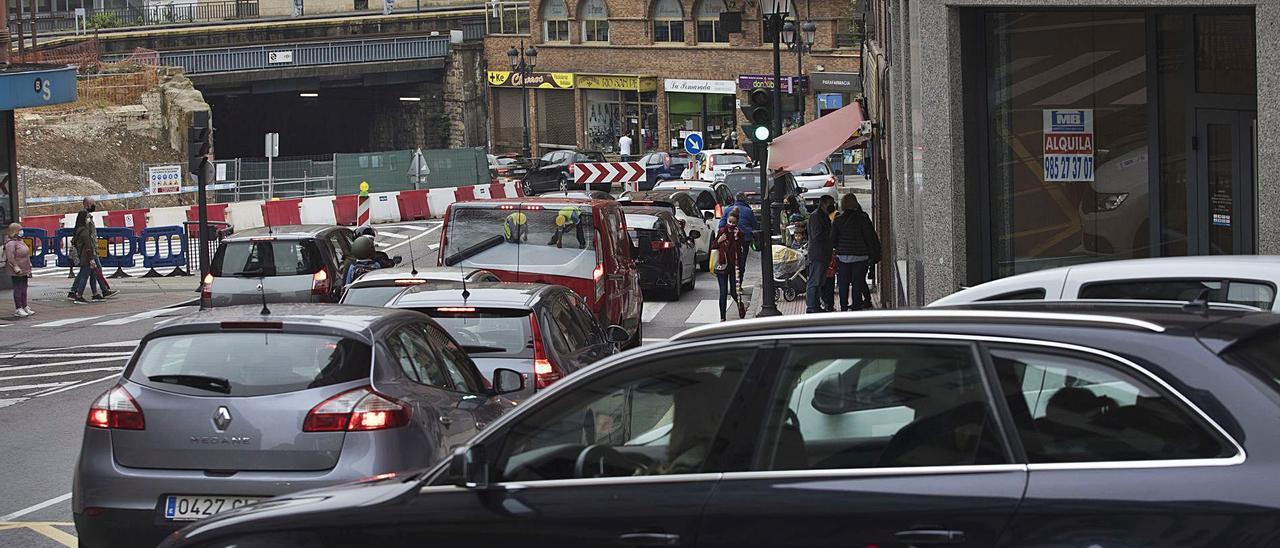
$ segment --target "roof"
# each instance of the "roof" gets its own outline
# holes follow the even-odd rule
[[[464,299],[461,286],[445,286],[429,283],[416,286],[409,289],[388,306],[399,308],[407,308],[449,306],[471,306],[489,308],[512,308],[531,309],[549,293],[569,290],[561,286],[531,283],[509,283],[488,282],[468,284],[467,289],[469,295]]]
[[[286,225],[275,227],[262,227],[245,229],[237,232],[223,241],[232,241],[260,237],[270,236],[279,238],[314,237],[328,231],[342,228],[332,225]]]
[[[353,286],[362,282],[402,279],[418,279],[434,281],[440,281],[461,282],[464,277],[471,276],[480,269],[470,268],[444,267],[419,267],[415,276],[411,267],[402,265],[394,268],[386,268],[369,271],[353,282]]]
[[[605,191],[594,190],[592,191],[569,191],[559,192],[561,191],[540,194],[539,197],[550,198],[564,198],[590,200],[614,200],[613,196]]]
[[[669,189],[658,189],[656,190],[632,192],[625,197],[625,201],[670,201],[671,197],[678,194],[682,194],[684,191]]]
[[[703,189],[712,189],[717,183],[712,181],[681,179],[670,179],[668,180],[660,181],[655,185],[655,189],[662,190],[671,188],[672,185],[686,186]],[[656,187],[664,187],[660,189]]]
[[[455,203],[450,207],[469,207],[486,208],[499,207],[505,205],[540,205],[547,208],[571,205],[597,207],[606,206],[617,203],[611,200],[596,199],[596,200],[569,198],[518,197],[517,197],[513,198],[473,200]]]
[[[706,149],[700,152],[707,154],[739,154],[748,155],[747,151],[740,149],[722,149]]]
[[[148,337],[165,335],[173,332],[210,331],[221,331],[221,322],[261,322],[266,321],[281,322],[287,326],[306,326],[346,332],[355,335],[362,340],[369,341],[368,335],[377,324],[402,318],[412,318],[404,311],[386,308],[327,304],[289,304],[277,303],[268,305],[269,315],[261,315],[262,305],[249,305],[213,308],[174,318],[151,332]]]

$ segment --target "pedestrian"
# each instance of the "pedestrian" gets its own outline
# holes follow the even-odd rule
[[[832,253],[831,226],[830,212],[835,209],[835,200],[829,195],[824,195],[819,201],[818,206],[811,215],[807,225],[809,246],[808,251],[808,276],[806,292],[806,313],[816,313],[825,311],[821,303],[823,288]]]
[[[21,318],[33,315],[35,312],[29,307],[28,298],[28,283],[32,273],[32,266],[30,258],[31,250],[21,238],[21,226],[17,223],[12,223],[6,229],[3,247],[3,255],[7,272],[13,283],[13,296],[15,304],[15,316]]]
[[[837,282],[841,311],[862,310],[870,302],[870,290],[866,281],[869,268],[881,260],[881,244],[869,216],[861,207],[855,195],[849,192],[841,198],[841,211],[832,227],[832,237],[837,263]]]
[[[743,236],[737,264],[738,273],[737,282],[741,286],[745,273],[746,264],[755,231],[759,229],[759,225],[752,209],[746,202],[746,193],[738,193],[735,197],[735,201],[721,219],[718,228],[722,229],[726,226],[729,214],[736,212],[739,218],[738,229]]]
[[[77,216],[76,225],[72,239],[73,257],[80,268],[67,298],[77,304],[85,304],[91,302],[83,296],[86,284],[91,288],[93,299],[99,301],[104,299],[100,291],[97,275],[93,273],[98,263],[96,230],[91,213],[96,209],[95,201],[91,198],[84,198],[84,208]]]
[[[743,247],[743,240],[745,232],[739,228],[740,217],[738,212],[734,210],[725,215],[723,225],[720,229],[712,245],[712,251],[714,262],[714,272],[717,278],[719,286],[719,306],[721,322],[726,320],[727,298],[732,294],[738,302],[740,283],[735,278],[735,269],[741,260],[740,254]]]
[[[105,298],[115,297],[120,291],[111,289],[99,260],[95,259],[93,274],[97,279],[99,288],[101,289],[101,295]],[[86,198],[87,202],[92,205],[93,209],[88,212],[84,213],[85,218],[92,219],[89,213],[96,210],[96,202],[93,202],[92,198]],[[92,236],[96,246],[97,237],[96,222],[92,226]],[[80,217],[78,214],[76,222],[80,223]]]
[[[632,139],[627,133],[623,133],[619,139],[618,146],[619,144],[619,152],[621,157],[621,161],[626,162],[631,161],[632,147]]]

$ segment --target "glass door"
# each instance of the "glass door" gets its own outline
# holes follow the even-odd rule
[[[1256,115],[1255,111],[1197,110],[1197,131],[1193,143],[1197,160],[1197,173],[1193,191],[1194,199],[1189,200],[1191,219],[1195,219],[1196,237],[1192,238],[1193,254],[1253,254],[1255,247],[1255,215]]]

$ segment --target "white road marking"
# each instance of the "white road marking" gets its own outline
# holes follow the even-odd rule
[[[720,316],[718,299],[710,299],[700,301],[694,310],[686,320],[686,323],[714,323],[720,321]]]
[[[59,382],[45,383],[29,385],[25,385],[0,387],[0,392],[5,391],[13,391],[46,388],[63,386],[73,381],[61,381]]]
[[[100,318],[102,316],[89,316],[87,317],[73,318],[54,321],[33,325],[32,327],[60,327],[82,322],[86,322]]]
[[[419,225],[395,225],[394,229],[395,228],[404,228],[419,231],[423,231],[428,230],[432,227],[423,226]],[[439,226],[438,224],[435,226]]]
[[[71,390],[85,386],[101,382],[107,380],[115,379],[120,375],[113,374],[97,379],[83,382],[49,391],[39,393],[35,396],[42,397],[47,396]]]
[[[0,373],[19,370],[82,364],[93,363],[102,363],[127,360],[131,353],[121,356],[96,358],[47,363],[26,365],[10,366],[0,366]]]
[[[396,248],[410,243],[416,240],[432,233],[441,228],[444,225],[442,224],[429,229],[422,232],[420,234],[388,248],[387,251],[390,251]]]
[[[0,355],[0,359],[5,359],[45,357],[57,357],[61,358],[70,357],[84,358],[108,356],[116,356],[127,355],[132,352],[96,352],[74,353],[69,353],[27,352],[22,352]]]
[[[99,326],[105,326],[124,325],[135,322],[140,320],[154,318],[170,312],[177,312],[181,309],[160,308],[162,309],[151,310],[138,313],[128,316],[93,324]]]
[[[23,352],[43,352],[67,350],[77,348],[100,347],[127,347],[131,348],[137,346],[141,339],[130,340],[98,343],[63,347],[43,349],[34,349]]]
[[[53,505],[69,500],[73,494],[69,492],[65,494],[31,506],[0,517],[0,522],[12,521],[20,517],[24,516]]]
[[[57,372],[10,376],[6,377],[0,377],[0,382],[11,380],[69,375],[82,373],[108,371],[121,371],[124,367],[107,367],[103,368],[79,369],[76,370]],[[0,390],[12,389],[12,387],[0,388]]]
[[[0,408],[2,408],[26,401],[28,398],[22,397],[24,398],[0,398]]]
[[[642,322],[647,323],[652,322],[666,305],[664,302],[657,302],[653,303],[645,302],[643,306],[642,317]]]
[[[386,236],[399,239],[409,239],[409,236],[387,231],[383,231],[380,235]]]

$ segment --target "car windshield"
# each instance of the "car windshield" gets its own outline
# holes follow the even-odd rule
[[[239,397],[270,395],[315,388],[369,378],[372,350],[368,344],[338,336],[272,332],[218,332],[167,336],[154,339],[146,343],[137,361],[126,375],[131,381],[161,390],[193,395],[207,396],[214,393]],[[190,381],[195,379],[209,380],[204,386]]]
[[[494,207],[455,207],[448,222],[447,245],[444,251],[446,266],[461,266],[489,270],[524,271],[585,278],[591,277],[596,264],[596,234],[590,205],[573,204],[579,211],[577,224],[558,222],[561,206],[529,206],[519,211]]]
[[[406,286],[392,285],[365,285],[349,288],[342,300],[342,304],[369,306],[384,306],[398,294],[406,289]]]
[[[830,171],[828,167],[825,163],[820,163],[810,167],[794,173],[794,175],[801,176],[810,176],[829,175]]]
[[[420,309],[431,316],[474,358],[533,358],[533,349],[530,315],[529,310],[485,308],[458,312],[442,311],[437,308]],[[487,378],[493,371],[485,371],[480,367]]]
[[[238,241],[228,242],[219,248],[212,263],[210,272],[216,277],[261,277],[309,275],[319,271],[322,264],[317,244],[312,240],[280,240],[265,238],[260,240]]]
[[[728,153],[726,154],[722,154],[714,155],[714,161],[716,166],[725,165],[744,165],[748,163],[749,159],[746,155],[737,153]]]

